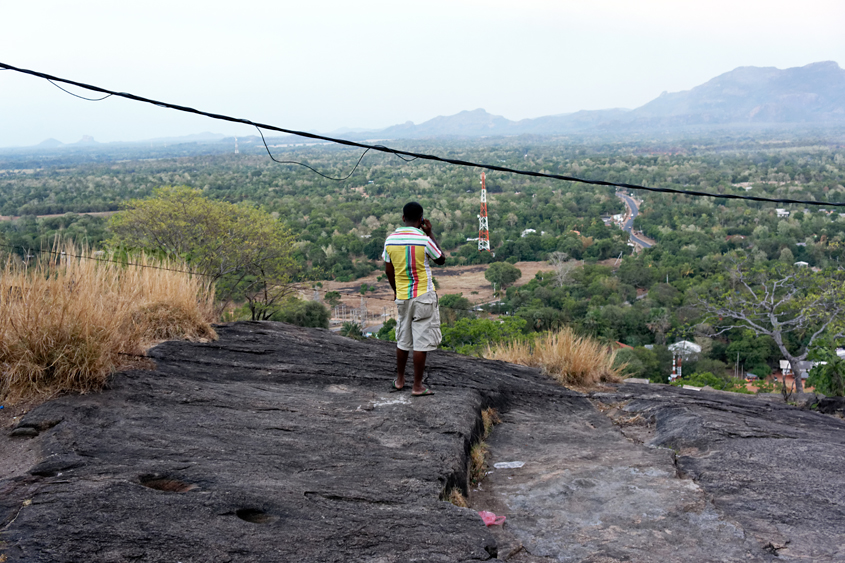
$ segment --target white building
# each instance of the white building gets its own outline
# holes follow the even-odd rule
[[[776,208],[777,217],[780,218],[786,218],[789,216],[790,212],[784,209],[778,208],[777,210]]]

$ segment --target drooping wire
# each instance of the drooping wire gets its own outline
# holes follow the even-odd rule
[[[394,152],[393,154],[397,157],[406,162],[411,162],[418,159],[420,157],[405,158],[400,154]],[[390,149],[382,145],[374,145],[375,148],[388,152],[392,152]]]
[[[344,181],[352,176],[364,157],[370,149],[369,147],[364,151],[350,173],[346,176],[342,178],[333,178],[322,173],[310,166],[304,163],[296,161],[284,161],[276,159],[272,154],[268,146],[260,127],[256,126],[256,128],[260,135],[268,155],[274,162],[281,164],[292,164],[302,166],[323,177],[333,181]]]
[[[114,94],[108,94],[100,98],[87,98],[76,94],[60,86],[53,81],[48,79],[48,82],[66,93],[81,99],[88,101],[95,101],[93,102],[105,100],[107,98],[112,96]],[[7,70],[6,68],[2,70]]]
[[[105,262],[118,264],[124,266],[130,266],[142,268],[162,270],[206,277],[215,277],[211,274],[207,274],[186,270],[162,267],[163,266],[148,265],[92,256],[71,254],[63,251],[62,252],[49,250],[35,250],[22,246],[15,246],[2,244],[2,247],[14,250],[19,249],[25,251],[28,256],[30,252],[36,252],[40,254],[48,254],[62,257],[66,257],[90,260],[100,262]]]
[[[199,272],[131,262],[78,254],[71,254],[63,251],[45,250],[35,250],[29,247],[0,244],[0,247],[12,250],[21,250],[25,252],[24,255],[35,259],[36,255],[31,253],[46,254],[60,257],[90,260],[98,262],[113,263],[123,266],[128,266],[145,269],[154,269],[205,277],[216,277],[212,274],[207,274]],[[472,308],[460,308],[456,307],[440,306],[441,309],[477,313],[483,310],[476,308],[493,304],[491,303],[477,304]],[[366,299],[395,303],[393,299],[370,296],[366,297]]]
[[[279,160],[273,156],[260,127],[256,126],[269,157],[275,162],[282,164],[292,164],[302,166],[323,177],[335,181],[343,181],[352,176],[364,157],[371,149],[367,148],[361,156],[355,166],[349,174],[342,178],[335,178],[325,175],[307,164],[297,161],[285,161]],[[408,159],[398,154],[393,154],[407,163],[417,159],[417,157]],[[375,147],[386,148],[381,145],[375,145]]]
[[[591,185],[622,188],[626,189],[720,199],[727,199],[816,206],[845,207],[845,202],[830,202],[773,198],[734,194],[724,194],[669,188],[650,187],[632,184],[586,179],[563,175],[515,169],[494,165],[440,157],[432,154],[418,153],[391,148],[380,145],[370,145],[354,141],[254,122],[247,119],[212,113],[185,106],[158,101],[129,93],[114,91],[88,84],[61,78],[37,71],[19,68],[0,62],[0,68],[14,71],[48,80],[61,82],[89,90],[150,104],[160,107],[203,116],[222,121],[244,124],[263,129],[349,146],[388,153],[442,163],[508,173],[518,175],[567,181]]]

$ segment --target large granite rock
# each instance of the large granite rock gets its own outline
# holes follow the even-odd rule
[[[687,391],[656,385],[623,385],[589,397],[557,387],[536,370],[441,352],[429,354],[430,384],[437,395],[420,398],[388,391],[394,373],[391,343],[351,340],[322,331],[274,323],[238,323],[219,327],[220,341],[204,344],[167,342],[151,350],[157,369],[117,374],[103,393],[59,398],[32,410],[0,444],[0,553],[12,562],[469,561],[497,558],[518,561],[683,561],[845,560],[840,531],[845,521],[841,468],[845,453],[845,424],[837,418],[754,397]],[[460,509],[440,499],[453,486],[467,491],[467,452],[481,431],[479,411],[487,405],[499,408],[504,420],[489,437],[491,474],[470,497],[473,509]],[[486,528],[474,510],[489,509],[509,517],[504,527]],[[525,460],[521,468],[494,469],[493,462]]]
[[[500,556],[515,561],[649,561],[672,562],[709,561],[845,561],[845,490],[841,467],[845,458],[845,423],[839,419],[764,398],[721,392],[691,391],[663,385],[626,385],[611,391],[590,394],[598,411],[579,411],[565,405],[551,404],[542,412],[520,408],[510,410],[489,441],[492,471],[474,494],[474,506],[509,515],[504,529],[494,529]],[[495,469],[496,462],[524,461],[520,468]]]
[[[12,440],[31,440],[39,451],[35,464],[0,482],[0,549],[11,562],[70,562],[383,561],[466,561],[490,559],[496,544],[476,512],[439,500],[446,487],[466,486],[466,455],[479,423],[480,408],[489,402],[504,404],[510,397],[539,388],[584,402],[573,394],[551,384],[533,370],[444,353],[430,354],[430,383],[437,392],[434,396],[410,399],[409,392],[388,393],[394,373],[394,347],[388,343],[355,341],[319,330],[301,329],[278,323],[239,323],[219,328],[220,341],[206,344],[167,342],[150,351],[158,369],[118,374],[104,393],[63,397],[40,406],[23,418]]]

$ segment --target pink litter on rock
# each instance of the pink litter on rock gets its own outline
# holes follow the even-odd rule
[[[507,517],[503,516],[496,516],[494,513],[486,511],[479,511],[478,513],[484,522],[486,526],[496,525],[500,525],[504,523]]]

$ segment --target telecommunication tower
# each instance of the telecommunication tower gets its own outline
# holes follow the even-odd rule
[[[488,224],[487,201],[487,197],[485,181],[485,173],[481,172],[481,202],[479,218],[479,227],[478,250],[490,252],[489,229]]]

